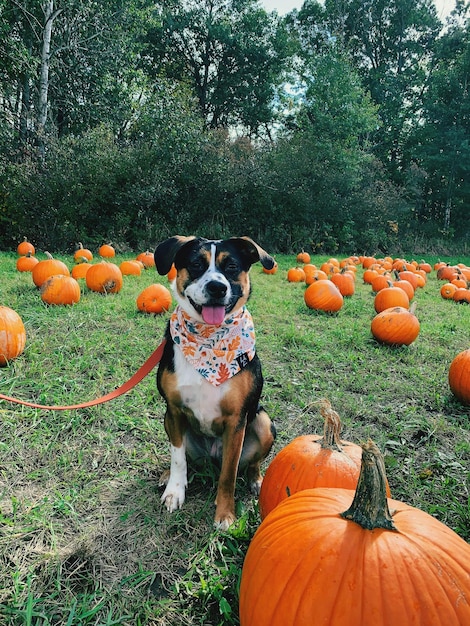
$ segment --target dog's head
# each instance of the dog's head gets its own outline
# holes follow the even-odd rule
[[[178,273],[174,284],[175,296],[178,302],[191,317],[209,324],[220,325],[223,320],[245,304],[250,294],[250,283],[248,273],[252,264],[258,261],[267,269],[272,269],[275,260],[251,239],[247,237],[236,237],[225,240],[211,240],[193,237],[174,236],[160,243],[155,250],[155,262],[157,270],[161,275],[168,274],[173,262]]]

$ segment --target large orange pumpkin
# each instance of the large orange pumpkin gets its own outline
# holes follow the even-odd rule
[[[344,269],[339,272],[333,273],[330,280],[338,289],[343,297],[349,297],[355,294],[355,280],[353,275],[348,270]]]
[[[302,263],[306,264],[310,263],[311,258],[308,252],[302,251],[296,255],[296,260],[298,263]]]
[[[410,303],[407,293],[402,289],[392,285],[377,292],[374,298],[374,307],[376,312],[379,313],[384,310],[393,307],[401,307],[408,308]]]
[[[262,484],[259,497],[260,518],[264,519],[280,502],[301,490],[316,487],[338,487],[352,489],[356,488],[360,470],[362,451],[360,446],[348,441],[340,440],[341,421],[337,412],[333,410],[329,401],[324,399],[319,401],[321,414],[324,418],[323,436],[316,434],[301,435],[293,440],[278,452],[267,468]]]
[[[103,261],[91,266],[87,272],[85,278],[87,287],[91,290],[96,292],[105,294],[112,293],[117,293],[121,290],[123,283],[123,276],[118,266],[113,263]]]
[[[79,302],[81,294],[79,285],[76,279],[70,276],[59,275],[55,275],[46,280],[40,287],[41,298],[46,304],[53,305],[71,305]]]
[[[32,277],[34,284],[39,288],[50,277],[54,275],[59,275],[70,276],[70,272],[67,266],[61,261],[57,259],[54,259],[50,253],[46,252],[47,259],[39,261],[32,269]]]
[[[156,283],[149,286],[142,291],[137,298],[136,303],[139,310],[146,313],[160,314],[168,310],[172,302],[172,297],[170,291],[163,285]]]
[[[409,345],[417,338],[420,330],[420,325],[419,321],[414,313],[414,306],[411,310],[403,307],[393,307],[380,312],[373,319],[371,323],[371,331],[375,339],[381,343],[394,346]]]
[[[324,311],[328,313],[333,313],[338,311],[342,308],[344,301],[339,289],[328,279],[324,279],[315,281],[307,287],[304,293],[304,300],[307,306],[312,309]]]
[[[23,352],[26,342],[26,334],[23,322],[17,312],[10,308],[5,306],[0,306],[0,366],[5,366],[11,360],[17,357]]]
[[[397,500],[387,499],[383,459],[373,442],[363,445],[361,473],[356,491],[336,488],[317,488],[298,492],[278,505],[262,522],[249,546],[243,567],[240,588],[240,626],[309,626],[316,625],[341,626],[463,626],[470,624],[470,545],[449,528],[427,513]]]
[[[466,405],[470,405],[470,349],[466,349],[458,354],[451,363],[448,373],[448,380],[451,391],[459,401]]]

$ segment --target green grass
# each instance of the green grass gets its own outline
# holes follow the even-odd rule
[[[210,466],[200,473],[191,473],[186,503],[181,511],[169,515],[160,504],[159,474],[169,466],[169,449],[162,422],[164,408],[151,374],[127,395],[103,405],[76,411],[53,412],[0,402],[0,626],[47,625],[198,625],[237,624],[237,587],[246,548],[259,523],[257,505],[240,477],[237,488],[238,524],[226,534],[212,531],[216,474]],[[278,427],[278,438],[271,456],[297,435],[322,431],[322,420],[316,408],[308,408],[313,401],[326,396],[343,419],[342,438],[358,443],[372,437],[384,454],[392,496],[426,510],[470,541],[469,472],[470,447],[469,408],[458,403],[449,390],[446,373],[455,354],[469,347],[470,308],[441,299],[435,272],[416,296],[421,333],[410,347],[392,349],[375,343],[369,329],[374,310],[371,290],[358,277],[356,291],[336,316],[309,311],[303,303],[304,285],[287,283],[286,274],[295,257],[280,256],[278,274],[265,276],[258,265],[252,268],[253,293],[250,301],[265,378],[263,403]],[[167,281],[151,269],[138,277],[126,277],[121,293],[102,297],[83,288],[81,302],[73,307],[48,307],[43,304],[29,274],[16,272],[14,254],[0,252],[0,304],[16,309],[26,325],[27,343],[24,354],[0,370],[0,393],[48,404],[71,404],[101,396],[127,380],[160,342],[169,315],[155,317],[136,312],[136,296],[147,284]],[[470,263],[470,259],[456,258],[449,261]],[[59,257],[70,265],[72,258]]]

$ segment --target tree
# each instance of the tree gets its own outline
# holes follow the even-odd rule
[[[155,20],[155,26],[148,36],[148,53],[153,61],[155,74],[164,72],[169,78],[187,82],[191,85],[208,128],[226,128],[231,125],[242,125],[251,134],[256,133],[261,126],[271,123],[274,115],[272,106],[276,86],[281,80],[286,66],[287,40],[279,19],[275,14],[269,14],[259,7],[257,0],[171,0],[158,10]]]
[[[409,128],[417,122],[421,95],[432,56],[432,47],[441,27],[432,0],[325,0],[325,8],[332,35],[342,42],[362,76],[364,86],[379,107],[379,114],[382,124],[375,136],[375,153],[388,168],[394,180],[401,182],[404,165],[402,161],[404,144]]]
[[[463,24],[454,19],[448,30],[444,32],[437,43],[433,69],[429,77],[423,100],[422,118],[420,126],[416,128],[413,134],[414,144],[411,148],[411,153],[419,165],[426,173],[423,198],[417,213],[420,219],[432,219],[438,222],[442,231],[447,234],[452,230],[460,235],[470,228],[469,204],[470,200],[470,18]]]

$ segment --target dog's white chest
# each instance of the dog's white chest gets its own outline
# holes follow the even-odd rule
[[[202,433],[211,436],[215,435],[210,426],[214,420],[220,416],[220,402],[229,389],[230,385],[230,380],[226,381],[221,385],[216,386],[207,381],[186,359],[179,347],[174,345],[174,364],[178,382],[178,390],[184,405],[192,411],[195,417],[199,422]]]

